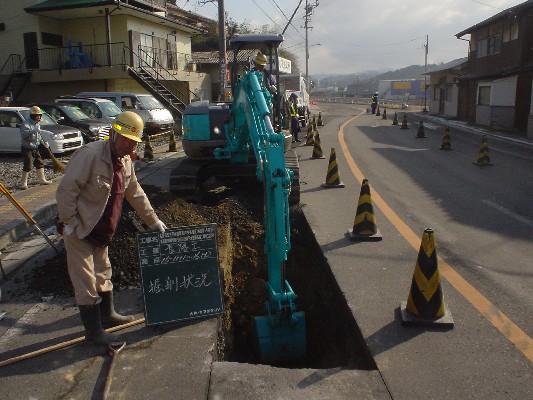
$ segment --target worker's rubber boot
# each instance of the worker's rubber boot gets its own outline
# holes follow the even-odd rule
[[[80,314],[85,331],[85,340],[90,343],[95,344],[101,344],[108,345],[113,342],[119,341],[121,339],[117,336],[106,332],[102,327],[100,316],[100,309],[99,305],[79,305]]]
[[[40,169],[36,169],[38,181],[39,184],[44,185],[48,185],[52,183],[51,181],[46,180],[44,172],[44,168],[38,168]]]
[[[20,189],[26,190],[28,188],[27,184],[29,173],[30,172],[23,171],[22,173],[21,180],[21,184]]]
[[[134,321],[134,316],[130,315],[124,316],[117,313],[114,308],[113,295],[112,290],[107,292],[98,292],[98,294],[102,299],[99,305],[100,306],[100,310],[102,325],[106,327],[111,327],[128,323]]]

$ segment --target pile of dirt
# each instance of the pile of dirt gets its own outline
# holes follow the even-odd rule
[[[209,204],[191,204],[165,191],[151,187],[144,187],[159,217],[169,227],[173,227],[217,223],[219,230],[230,228],[232,260],[231,273],[224,272],[225,315],[220,318],[219,341],[215,358],[229,361],[257,363],[252,318],[265,314],[267,262],[264,252],[263,199],[260,190],[252,189],[228,191],[229,197],[220,196]],[[357,345],[358,330],[352,315],[306,220],[299,206],[293,206],[290,211],[291,221],[291,242],[292,248],[286,263],[286,276],[297,295],[297,311],[305,311],[306,317],[308,352],[306,359],[285,366],[303,368],[331,368],[340,366],[354,368],[369,368],[366,358]],[[139,289],[141,281],[136,244],[136,233],[144,231],[146,227],[130,206],[125,203],[122,218],[114,239],[109,248],[109,257],[113,267],[113,283],[116,290]],[[31,275],[25,276],[26,290],[37,296],[54,294],[72,296],[72,290],[68,276],[64,252],[33,271]]]

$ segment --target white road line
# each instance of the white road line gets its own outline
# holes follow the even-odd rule
[[[38,315],[48,306],[45,302],[36,304],[27,311],[11,328],[7,330],[5,334],[0,338],[0,350],[5,351],[8,347],[4,347],[6,343],[12,340],[12,339],[22,335],[26,331],[28,326],[31,326],[38,317]]]
[[[526,218],[507,209],[495,203],[490,200],[482,200],[484,203],[510,217],[530,227],[533,227],[533,222]]]

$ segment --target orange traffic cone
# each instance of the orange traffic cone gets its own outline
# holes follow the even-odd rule
[[[450,138],[449,129],[448,127],[444,129],[443,138],[441,145],[439,149],[444,150],[452,150],[451,145]]]
[[[360,192],[360,195],[353,227],[348,233],[352,241],[378,241],[382,240],[382,236],[376,225],[371,197],[369,184],[367,179],[363,179]]]
[[[401,123],[400,129],[409,129],[407,119],[407,117],[405,113],[404,116],[402,120],[402,125]]]
[[[417,133],[416,138],[426,138],[426,134],[425,136],[423,121],[421,120],[417,129]]]
[[[336,157],[335,150],[336,149],[332,148],[330,154],[328,168],[327,172],[326,181],[322,183],[322,186],[326,188],[341,188],[345,187],[344,183],[340,179]]]
[[[314,141],[314,145],[313,152],[311,158],[314,159],[324,159],[323,152],[322,153],[320,138],[318,132],[315,134]]]
[[[473,162],[475,165],[482,166],[491,166],[494,164],[490,162],[490,159],[488,151],[488,140],[486,136],[484,135],[482,139],[481,145],[479,151],[477,160]]]
[[[424,232],[412,280],[411,287],[407,302],[401,302],[400,306],[402,323],[404,325],[428,325],[453,326],[453,319],[443,299],[443,294],[440,282],[440,277],[433,230],[427,227]]]
[[[398,121],[397,114],[395,111],[394,115],[392,125],[398,125]]]
[[[314,143],[313,129],[311,124],[308,124],[306,137],[306,141],[305,145],[307,146],[311,146],[315,144]]]
[[[144,153],[143,157],[148,160],[153,160],[154,158],[153,151],[153,147],[152,149],[150,138],[148,134],[145,134],[144,139],[145,148],[144,149]]]

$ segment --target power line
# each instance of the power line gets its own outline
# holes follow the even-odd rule
[[[345,42],[332,37],[325,34],[322,35],[330,39],[335,42],[354,47],[382,47],[391,46],[408,43],[418,40],[427,38],[426,37],[426,35],[407,40],[399,42],[383,44],[356,44],[348,42]]]
[[[483,3],[479,1],[475,0],[471,0],[472,2],[482,5],[496,9],[503,11],[504,9],[498,7]]]

